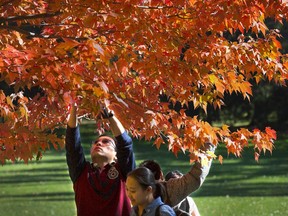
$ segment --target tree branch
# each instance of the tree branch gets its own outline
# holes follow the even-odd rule
[[[43,18],[51,17],[60,15],[61,14],[63,13],[59,11],[57,11],[53,13],[47,13],[37,14],[18,16],[12,16],[4,18],[5,17],[0,17],[0,22],[16,21],[23,20],[27,20]]]
[[[174,7],[172,6],[137,6],[138,8],[145,9],[149,9],[153,10],[158,9],[169,9]]]

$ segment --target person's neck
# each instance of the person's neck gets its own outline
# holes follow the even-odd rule
[[[139,205],[138,206],[138,215],[142,215],[143,212],[146,207],[152,202],[153,202],[154,199],[153,196],[154,195],[150,196],[149,196],[148,200],[145,204]]]
[[[93,163],[93,167],[96,168],[100,168],[101,171],[108,163],[99,163],[101,164],[97,163]]]
[[[143,206],[138,206],[138,215],[141,216],[142,215],[144,210],[146,206],[145,207]]]
[[[93,167],[97,167],[101,169],[101,170],[108,164],[112,163],[113,161],[102,160],[100,159],[98,160],[94,160],[93,163]]]

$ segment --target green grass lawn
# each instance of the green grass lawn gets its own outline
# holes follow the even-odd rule
[[[217,150],[215,154],[222,154],[225,160],[222,166],[218,161],[214,161],[210,173],[203,185],[199,190],[192,194],[202,216],[226,216],[239,215],[264,216],[269,215],[277,216],[288,215],[288,142],[287,137],[280,137],[276,143],[272,156],[269,152],[260,157],[259,163],[255,162],[253,155],[253,148],[247,148],[240,159],[231,155],[227,157],[226,149],[220,146]],[[8,163],[0,168],[0,215],[7,216],[29,215],[30,216],[55,215],[60,216],[75,215],[74,195],[68,173],[65,158],[65,152],[63,151],[50,151],[45,153],[43,159],[37,162],[33,161],[27,165],[20,162],[14,164]],[[135,155],[136,153],[137,164],[143,160],[148,159],[155,159],[162,165],[164,172],[175,169],[179,169],[183,172],[187,172],[190,166],[188,156],[182,154],[177,158],[163,146],[158,151],[151,143],[135,140],[134,145]],[[82,140],[88,155],[90,142],[95,138],[90,134],[93,134],[93,126],[89,125],[81,126]]]

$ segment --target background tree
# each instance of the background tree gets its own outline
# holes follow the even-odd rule
[[[249,101],[244,99],[240,95],[234,94],[225,94],[224,97],[225,105],[221,110],[214,110],[210,109],[207,120],[211,123],[216,121],[218,125],[221,122],[230,122],[230,125],[236,128],[240,125],[245,126],[261,128],[265,128],[265,126],[270,125],[279,132],[287,132],[288,118],[286,110],[287,104],[286,97],[287,99],[287,86],[280,86],[263,79],[259,84],[252,83],[253,98]],[[284,18],[282,25],[280,22],[276,22],[270,18],[266,18],[265,23],[269,29],[278,29],[282,37],[277,38],[280,42],[282,46],[280,52],[283,54],[287,54],[287,45],[288,27],[287,22]],[[229,32],[226,32],[226,38],[230,41],[235,41],[239,35],[240,31],[236,31],[232,36]],[[254,37],[251,32],[247,32],[246,36],[250,35]]]
[[[0,136],[0,161],[21,159],[27,162],[36,154],[40,156],[51,144],[56,148],[63,145],[63,139],[56,136],[55,129],[64,126],[67,113],[67,108],[72,99],[78,101],[81,115],[94,119],[99,115],[99,102],[105,102],[115,109],[116,114],[134,136],[148,140],[154,138],[157,147],[166,142],[169,150],[176,154],[180,151],[190,151],[191,162],[200,155],[199,147],[205,142],[223,143],[229,152],[239,156],[250,139],[255,146],[255,157],[257,161],[261,151],[271,150],[277,133],[268,127],[262,133],[259,129],[250,130],[243,128],[231,132],[228,126],[214,127],[196,116],[191,117],[186,115],[184,110],[174,111],[168,103],[186,105],[192,103],[195,109],[200,108],[206,113],[209,105],[219,110],[224,104],[224,94],[236,93],[249,100],[252,94],[251,85],[265,79],[284,86],[287,78],[287,56],[280,52],[279,31],[267,28],[264,20],[268,17],[280,23],[287,17],[287,1],[273,0],[213,0],[201,1],[195,0],[185,1],[155,0],[105,1],[53,0],[47,1],[7,0],[0,3],[0,62],[1,80],[14,90],[12,95],[0,90],[0,109],[1,113]],[[29,98],[24,91],[31,91],[35,87],[41,92]],[[232,36],[238,30],[239,36],[232,41],[227,39],[225,33],[229,32]],[[159,95],[164,95],[169,99],[169,103],[161,102]],[[96,127],[101,131],[105,121]]]

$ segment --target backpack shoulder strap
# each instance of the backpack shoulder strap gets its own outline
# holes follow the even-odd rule
[[[157,207],[155,212],[155,216],[160,216],[160,208],[162,205],[166,205],[164,204],[165,203],[161,204],[158,206]]]

